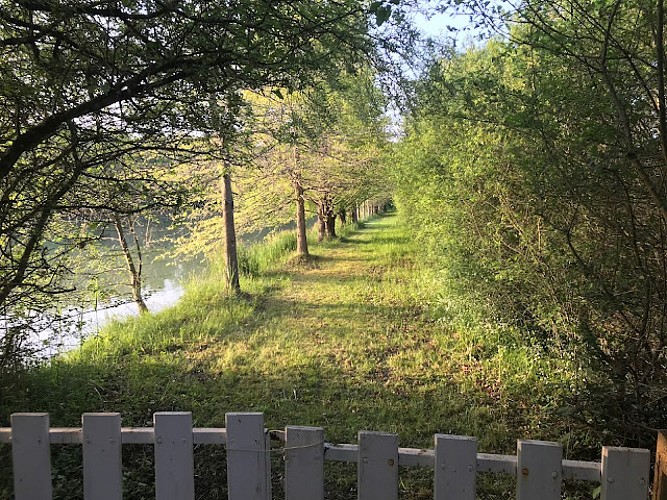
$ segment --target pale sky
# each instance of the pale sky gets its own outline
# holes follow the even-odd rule
[[[427,19],[422,13],[417,13],[414,19],[417,26],[423,33],[429,36],[448,35],[453,34],[447,30],[447,26],[454,26],[462,29],[467,23],[467,19],[462,16],[452,16],[448,14],[436,14]]]

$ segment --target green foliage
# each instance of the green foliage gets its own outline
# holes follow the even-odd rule
[[[194,154],[215,153],[224,156],[219,145],[193,139],[212,136],[224,141],[229,132],[243,129],[239,93],[272,85],[293,89],[365,60],[373,50],[366,7],[355,0],[336,2],[238,2],[216,5],[196,0],[185,4],[129,0],[101,6],[78,0],[63,2],[4,2],[0,22],[0,309],[14,318],[11,327],[30,328],[30,314],[51,308],[53,296],[67,291],[61,281],[70,273],[64,256],[90,240],[89,235],[79,235],[63,222],[98,220],[96,213],[133,214],[159,205],[182,206],[192,185],[169,178],[174,166]],[[27,336],[3,335],[0,370],[4,371],[5,359]],[[140,167],[137,158],[148,158],[157,150],[172,161],[149,161]],[[63,232],[56,249],[49,246]]]
[[[296,251],[296,246],[297,242],[296,235],[293,231],[283,231],[268,235],[261,243],[247,247],[243,246],[239,249],[239,267],[242,274],[248,277],[254,277],[266,272],[273,266],[277,264],[292,252]]]
[[[441,281],[486,304],[487,318],[520,329],[527,344],[576,360],[595,374],[575,390],[570,403],[597,431],[614,431],[637,444],[646,444],[651,434],[637,422],[659,427],[664,405],[665,332],[664,328],[665,254],[654,250],[665,245],[664,189],[656,185],[665,167],[660,144],[661,110],[644,94],[660,81],[655,72],[638,61],[660,52],[653,42],[640,36],[638,45],[633,45],[628,17],[640,7],[628,4],[609,22],[614,34],[607,49],[615,54],[605,66],[589,59],[605,50],[600,29],[578,3],[564,18],[545,26],[528,8],[515,14],[533,27],[514,27],[511,36],[523,43],[491,40],[484,46],[442,58],[417,85],[415,112],[407,124],[406,136],[394,151],[396,202],[428,257],[441,267]],[[538,3],[547,19],[557,15],[552,4]],[[641,66],[634,75],[629,69],[633,63]],[[597,37],[581,34],[580,26]],[[591,399],[595,390],[605,397]]]

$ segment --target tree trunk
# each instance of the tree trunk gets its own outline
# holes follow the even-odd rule
[[[304,190],[298,178],[294,178],[293,183],[297,207],[296,214],[297,236],[297,255],[300,257],[307,257],[309,254],[306,231],[305,209]]]
[[[347,223],[347,214],[345,209],[341,209],[338,214],[341,224],[342,225],[346,225]]]
[[[326,235],[327,239],[332,239],[336,238],[335,225],[336,220],[336,216],[333,210],[329,210],[326,217],[325,227],[326,231]]]
[[[125,234],[120,216],[114,214],[114,225],[117,231],[118,239],[126,261],[128,271],[130,275],[133,300],[137,305],[140,314],[147,313],[148,309],[143,297],[142,292],[141,276],[142,272],[142,256],[139,241],[133,227],[133,222],[130,223],[137,255],[137,261],[136,265]]]
[[[321,219],[321,223],[324,227],[320,226],[320,231],[323,232],[322,238],[333,239],[336,237],[335,228],[336,215],[335,211],[335,207],[331,197],[327,192],[323,197],[321,204],[318,208],[318,215]]]
[[[358,212],[358,208],[356,205],[352,208],[351,215],[352,223],[354,224],[358,223],[359,219]]]
[[[318,243],[324,240],[326,233],[326,217],[323,205],[318,205],[317,215],[318,217],[317,223],[318,227]]]
[[[231,180],[231,176],[228,172],[223,175],[222,191],[223,201],[223,222],[225,234],[224,250],[225,256],[226,283],[231,292],[236,293],[240,293],[239,269],[238,262],[236,237],[234,219],[234,206]]]

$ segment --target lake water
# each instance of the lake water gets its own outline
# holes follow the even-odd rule
[[[86,254],[82,254],[82,263],[70,280],[77,291],[69,296],[70,304],[63,307],[62,314],[66,319],[58,330],[48,329],[33,337],[33,344],[40,346],[40,356],[46,357],[78,347],[83,339],[98,333],[102,327],[114,319],[119,319],[139,315],[138,307],[132,299],[129,274],[114,231],[108,231],[108,235],[101,242],[99,253],[93,258]],[[172,244],[164,237],[169,228],[168,221],[153,222],[149,225],[145,223],[138,226],[137,231],[142,243],[143,264],[142,268],[143,290],[144,299],[150,312],[157,312],[175,304],[183,294],[185,282],[196,274],[201,273],[207,268],[201,257],[184,260],[166,256]],[[89,268],[85,261],[95,262]]]
[[[36,343],[44,346],[40,350],[40,355],[44,357],[50,357],[57,353],[66,351],[78,347],[84,339],[97,334],[103,326],[115,319],[120,319],[139,315],[138,308],[135,302],[128,296],[112,297],[110,302],[103,302],[94,307],[70,307],[65,309],[64,314],[67,319],[68,326],[58,332],[46,331],[34,337]],[[163,279],[162,286],[156,289],[146,289],[144,293],[144,300],[150,312],[156,312],[176,304],[183,294],[183,279],[175,276]]]
[[[32,344],[39,346],[40,356],[46,358],[78,347],[85,338],[95,335],[110,321],[139,315],[138,308],[132,298],[128,272],[114,232],[109,231],[108,238],[102,242],[102,249],[94,272],[81,268],[73,278],[73,283],[79,291],[76,305],[65,307],[64,314],[68,320],[67,325],[56,332],[49,329],[33,337]],[[138,226],[138,233],[144,244],[144,262],[142,271],[144,299],[150,312],[156,312],[176,304],[183,294],[185,281],[206,271],[206,264],[201,256],[188,259],[177,259],[166,257],[172,244],[164,237],[169,230],[169,221],[156,221]],[[239,238],[242,244],[249,245],[261,241],[272,229],[268,228]],[[97,295],[86,291],[91,288],[91,283],[95,283],[94,289],[103,292]],[[289,224],[277,229],[282,230],[294,229],[295,224]],[[98,263],[103,261],[105,268]]]

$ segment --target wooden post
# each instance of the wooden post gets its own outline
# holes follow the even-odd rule
[[[435,439],[434,500],[475,500],[475,494],[477,443],[477,438],[436,434]]]
[[[654,473],[653,492],[652,500],[667,500],[667,430],[660,430],[658,433],[656,451],[656,457]]]
[[[322,428],[290,426],[286,428],[285,457],[285,500],[324,500],[324,432]]]
[[[270,462],[269,449],[267,443],[268,437],[265,433],[263,413],[226,413],[227,448],[228,500],[271,500]]]
[[[643,449],[608,447],[603,447],[601,467],[601,500],[646,500],[648,496],[648,487],[650,468],[650,451]]]
[[[194,485],[194,471],[193,448],[192,414],[188,412],[158,412],[154,414],[156,500],[194,500],[195,496]]]
[[[16,413],[11,415],[12,437],[12,452],[15,500],[52,500],[49,424],[49,415],[45,413]]]
[[[121,417],[119,413],[84,413],[82,417],[83,435],[83,460],[84,498],[100,500],[122,500],[122,462]]]
[[[375,432],[369,432],[359,431],[358,481],[358,500],[398,500],[398,436],[394,434]]]
[[[559,443],[524,440],[519,440],[517,447],[517,478],[516,482],[517,490],[516,500],[560,500],[561,496],[562,476],[562,447]]]

